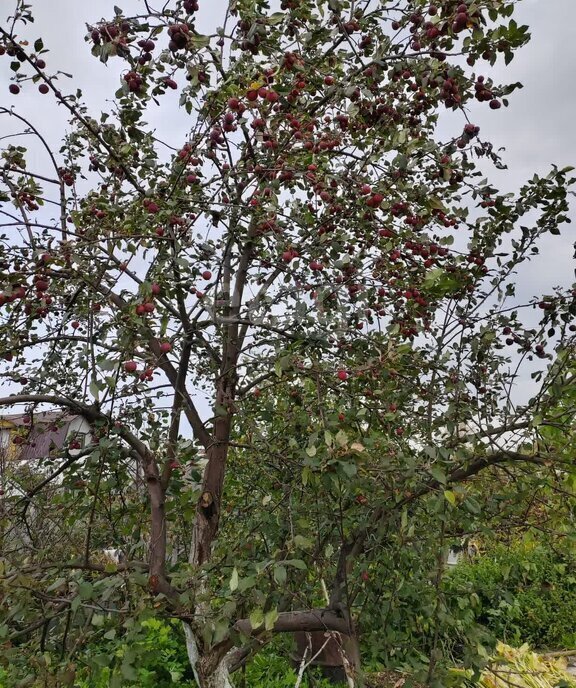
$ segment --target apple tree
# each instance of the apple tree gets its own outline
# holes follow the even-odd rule
[[[494,83],[489,68],[498,60],[510,61],[530,35],[511,18],[515,3],[501,0],[282,1],[277,8],[262,0],[233,0],[217,16],[194,0],[175,0],[156,10],[147,2],[112,8],[106,20],[87,16],[87,48],[101,62],[121,69],[117,90],[95,112],[85,105],[80,85],[50,65],[50,54],[30,5],[18,0],[0,27],[0,65],[10,77],[1,119],[15,132],[3,140],[0,180],[0,344],[3,411],[55,409],[85,418],[92,430],[85,447],[52,448],[34,485],[3,495],[0,634],[16,675],[66,685],[82,652],[88,668],[110,661],[92,650],[91,639],[136,641],[144,618],[154,614],[183,621],[191,672],[201,688],[231,686],[231,673],[278,632],[327,633],[344,646],[342,663],[351,686],[360,678],[354,643],[366,608],[397,597],[409,572],[394,573],[391,562],[420,569],[421,590],[433,590],[426,613],[431,640],[422,668],[430,684],[439,679],[444,608],[439,587],[447,538],[495,511],[496,495],[474,494],[475,479],[489,472],[568,470],[539,438],[540,427],[564,422],[547,416],[551,391],[571,380],[556,373],[573,359],[576,295],[572,285],[559,285],[547,295],[515,293],[516,272],[538,257],[538,243],[568,220],[569,168],[534,177],[514,195],[502,193],[478,169],[502,162],[469,114],[471,103],[483,104],[486,119],[521,85]],[[46,139],[41,109],[47,98],[56,101],[70,122],[59,146]],[[20,537],[46,488],[55,525],[36,539]],[[160,131],[145,120],[178,110],[187,126]],[[532,399],[513,398],[518,369],[534,375]],[[133,680],[136,654],[124,652],[113,681]],[[374,622],[386,624],[418,603],[416,592]],[[19,101],[34,92],[39,108],[31,115],[19,110]],[[123,562],[103,561],[102,548],[121,547]],[[401,639],[387,635],[388,654]]]

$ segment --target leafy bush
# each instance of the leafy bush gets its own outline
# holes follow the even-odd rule
[[[150,688],[171,688],[175,686],[188,687],[195,686],[188,660],[182,632],[178,623],[170,623],[156,619],[149,619],[142,622],[140,639],[125,643],[103,642],[97,647],[88,647],[83,659],[86,663],[86,669],[80,673],[80,679],[77,684],[79,688],[108,688],[108,686]]]
[[[142,621],[143,639],[134,643],[118,646],[110,660],[109,665],[86,673],[76,685],[80,688],[107,688],[111,685],[126,688],[133,686],[140,688],[173,688],[177,686],[184,688],[196,687],[189,665],[183,637],[178,623],[170,623],[154,619]],[[288,659],[290,650],[288,638],[277,638],[260,653],[255,656],[235,677],[235,685],[253,688],[294,688],[297,676],[297,672]],[[135,673],[132,677],[123,675],[123,660],[127,652],[135,653],[136,657],[133,663]],[[330,684],[315,676],[312,685],[305,676],[301,688],[330,688]],[[106,651],[113,648],[101,646],[96,650],[92,649],[91,656],[107,657]]]
[[[478,601],[475,612],[476,621],[487,627],[496,638],[515,645],[526,643],[538,648],[573,647],[576,643],[576,632],[574,625],[576,610],[576,558],[566,553],[558,553],[541,545],[518,544],[511,547],[500,545],[473,562],[460,564],[446,579],[448,597],[453,599],[453,605],[464,595],[477,595]]]

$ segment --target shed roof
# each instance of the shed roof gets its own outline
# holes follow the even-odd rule
[[[18,460],[30,460],[48,457],[55,449],[59,449],[63,447],[70,428],[70,424],[77,416],[55,411],[38,412],[0,416],[0,418],[11,423],[18,428],[27,428],[26,444],[21,445],[21,450],[18,455]]]

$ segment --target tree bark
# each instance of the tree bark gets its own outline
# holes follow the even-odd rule
[[[230,678],[230,674],[226,658],[220,661],[215,668],[207,666],[200,654],[199,649],[199,644],[194,634],[192,627],[184,621],[183,625],[185,636],[188,658],[193,671],[196,682],[199,688],[233,688]]]
[[[190,563],[200,566],[210,559],[213,541],[216,536],[219,524],[225,469],[228,451],[231,423],[231,415],[227,414],[215,420],[214,439],[207,451],[207,465],[205,470],[201,495],[198,501],[193,529],[190,559]]]
[[[319,670],[323,677],[332,685],[346,685],[353,687],[358,685],[358,677],[360,669],[360,657],[357,637],[342,633],[321,631],[305,632],[300,631],[295,633],[297,650],[293,658],[300,666],[301,672],[306,665]]]

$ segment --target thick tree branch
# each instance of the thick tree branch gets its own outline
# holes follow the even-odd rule
[[[0,406],[14,406],[23,403],[44,403],[51,404],[65,408],[75,412],[90,421],[104,419],[108,422],[109,419],[95,407],[64,397],[56,395],[42,394],[17,394],[5,397],[0,397]]]
[[[351,625],[349,616],[346,610],[333,608],[316,609],[280,612],[277,619],[272,628],[266,630],[263,626],[253,629],[249,619],[239,619],[233,626],[234,631],[250,637],[252,642],[264,643],[270,634],[283,633],[326,631],[337,632],[346,635],[351,635]],[[211,650],[209,661],[215,665],[225,656],[230,672],[232,672],[239,668],[255,647],[250,644],[246,647],[235,647],[232,640],[229,636]],[[180,619],[189,623],[195,620],[181,614]]]
[[[349,619],[344,615],[331,608],[309,610],[281,612],[270,632],[275,633],[285,633],[323,631],[333,631],[345,634],[350,634],[350,626]],[[253,631],[249,619],[243,619],[235,622],[234,629],[242,634],[250,636],[259,630]]]

